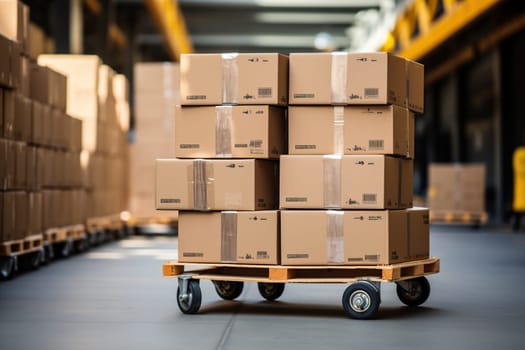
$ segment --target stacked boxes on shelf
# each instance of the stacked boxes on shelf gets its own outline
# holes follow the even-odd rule
[[[16,1],[0,1],[0,53],[0,143],[0,241],[4,242],[22,239],[35,234],[40,234],[48,228],[82,222],[83,218],[83,197],[80,155],[81,122],[66,113],[67,78],[55,70],[37,65],[29,51],[28,28],[29,11],[26,6]]]
[[[414,112],[422,112],[423,100],[423,66],[388,53],[319,53],[315,54],[290,54],[289,156],[281,156],[280,194],[282,263],[290,265],[327,264],[387,264],[428,257],[428,209],[412,209],[413,175],[414,136]]]
[[[98,56],[88,55],[39,55],[38,63],[61,72],[68,78],[66,112],[70,115],[82,121],[81,150],[81,160],[83,180],[82,184],[86,191],[85,209],[84,213],[86,218],[94,218],[118,214],[122,211],[127,209],[127,194],[128,161],[127,138],[129,107],[122,106],[128,104],[128,85],[124,77],[117,75],[109,66],[103,65]]]
[[[179,80],[179,65],[174,63],[137,63],[134,68],[134,110],[135,114],[134,139],[130,147],[130,210],[134,218],[139,222],[143,220],[147,222],[153,219],[160,221],[173,221],[177,219],[177,211],[155,211],[155,190],[152,185],[155,181],[155,159],[160,158],[175,158],[175,107],[180,103]]]
[[[234,54],[230,55],[209,54],[205,55],[182,55],[181,60],[181,107],[177,109],[175,117],[175,159],[157,159],[156,208],[166,210],[179,210],[179,260],[187,262],[273,264],[280,264],[279,214],[277,210],[278,159],[281,153],[286,153],[285,137],[288,69],[288,57],[277,54]]]

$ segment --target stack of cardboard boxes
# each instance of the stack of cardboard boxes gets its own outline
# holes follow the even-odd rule
[[[237,262],[257,264],[278,264],[280,255],[279,244],[279,214],[277,210],[278,159],[281,153],[286,153],[285,134],[285,108],[287,101],[288,57],[277,54],[246,54],[230,55],[211,54],[207,55],[183,55],[181,59],[181,107],[177,110],[175,122],[175,159],[157,159],[157,190],[156,203],[157,209],[179,210],[179,260],[190,262]]]
[[[127,209],[128,183],[128,164],[127,131],[130,123],[126,120],[129,116],[128,85],[124,77],[116,74],[109,66],[103,64],[97,56],[89,55],[39,55],[38,63],[61,72],[68,78],[66,111],[71,115],[81,120],[83,125],[81,139],[81,160],[83,175],[83,186],[86,190],[85,211],[85,217],[93,218],[117,214]]]
[[[423,66],[386,53],[355,54],[351,53],[290,54],[289,155],[281,157],[280,196],[281,220],[282,263],[286,265],[333,264],[387,264],[428,257],[428,209],[406,209],[412,207],[414,138],[414,111],[421,112],[423,103]]]
[[[179,79],[179,65],[172,63],[137,63],[134,68],[134,110],[135,114],[134,137],[133,142],[130,147],[130,211],[137,222],[155,220],[160,222],[173,221],[177,219],[177,211],[155,211],[155,189],[152,185],[155,181],[155,159],[160,158],[175,158],[175,106],[180,104]]]
[[[83,201],[82,176],[80,160],[82,122],[66,113],[67,78],[53,69],[37,65],[29,50],[27,31],[29,13],[26,6],[16,1],[0,1],[0,114],[0,240],[4,242],[21,239],[34,234],[39,234],[48,228],[83,222]]]
[[[325,265],[388,264],[429,257],[428,209],[412,208],[414,137],[414,112],[421,112],[423,107],[423,66],[386,53],[356,54],[344,53],[290,54],[288,134],[282,109],[264,105],[248,106],[244,103],[286,104],[286,84],[287,58],[277,55],[186,55],[181,58],[181,102],[183,106],[176,115],[175,153],[179,160],[157,160],[157,208],[210,211],[216,212],[181,212],[179,223],[179,262],[233,262],[293,265]],[[266,160],[239,160],[235,158],[276,158],[280,156],[279,205],[281,212],[252,210],[273,209],[274,164]],[[273,100],[260,98],[270,92]],[[288,153],[282,143],[288,137]],[[265,69],[273,62],[276,67],[271,71]],[[229,160],[210,160],[220,156]],[[207,104],[216,106],[190,107]]]

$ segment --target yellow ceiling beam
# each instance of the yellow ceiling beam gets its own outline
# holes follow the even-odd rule
[[[397,54],[407,58],[417,60],[429,53],[471,22],[493,6],[497,4],[500,0],[467,0],[457,3],[453,0],[449,0],[449,12],[440,17],[431,25],[426,34],[418,36],[407,45],[401,45],[402,49]],[[403,16],[397,21],[403,21]],[[402,41],[407,40],[404,37]]]
[[[128,41],[126,36],[120,27],[118,27],[115,23],[111,23],[109,26],[108,33],[110,39],[114,42],[121,48],[124,48],[128,46]]]
[[[179,6],[176,0],[146,0],[145,3],[149,11],[163,36],[169,52],[174,61],[178,61],[181,53],[190,53],[194,50],[187,32],[183,16]]]

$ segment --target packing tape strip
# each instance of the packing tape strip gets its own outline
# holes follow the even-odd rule
[[[333,147],[333,153],[341,155],[344,154],[344,106],[333,106],[333,122],[334,126],[333,131],[334,132],[333,139],[334,144]]]
[[[323,155],[323,181],[324,189],[323,187],[324,195],[324,208],[341,208],[341,171],[342,155]]]
[[[347,52],[331,52],[331,102],[335,104],[346,104],[346,95],[347,73]]]
[[[335,264],[342,264],[344,261],[344,211],[328,210],[326,218],[327,230],[327,234],[326,249],[327,259],[328,263]]]
[[[197,159],[193,161],[193,185],[194,205],[194,209],[199,210],[207,210],[208,208],[207,168],[207,164],[206,160],[201,159]]]
[[[403,160],[399,158],[394,158],[396,161],[396,165],[398,169],[398,173],[397,192],[397,208],[401,205],[403,198],[402,199],[403,189],[403,166],[404,168]]]
[[[215,106],[216,116],[216,124],[215,122],[216,130],[216,156],[219,157],[228,158],[232,157],[232,146],[231,138],[232,124],[232,106]]]
[[[237,241],[237,211],[222,211],[221,214],[221,261],[236,261]]]
[[[221,55],[222,69],[223,76],[222,83],[222,102],[226,104],[237,104],[238,86],[238,72],[237,53],[226,53]]]

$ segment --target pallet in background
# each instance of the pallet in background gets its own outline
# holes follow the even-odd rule
[[[7,256],[15,254],[22,254],[32,252],[37,250],[42,249],[44,243],[43,234],[35,234],[20,240],[14,240],[0,243],[0,256]]]
[[[62,242],[70,240],[74,241],[84,239],[86,238],[86,232],[84,224],[79,224],[75,225],[66,226],[58,228],[54,228],[46,230],[44,234],[45,241],[53,244]]]
[[[124,225],[123,221],[121,220],[120,215],[110,215],[112,216],[107,216],[90,218],[86,220],[86,228],[88,232],[92,232],[104,230],[119,230],[123,229]]]
[[[436,211],[430,210],[429,217],[430,223],[458,224],[473,225],[481,225],[486,223],[488,219],[488,216],[486,212],[478,213],[473,213],[462,211]]]

